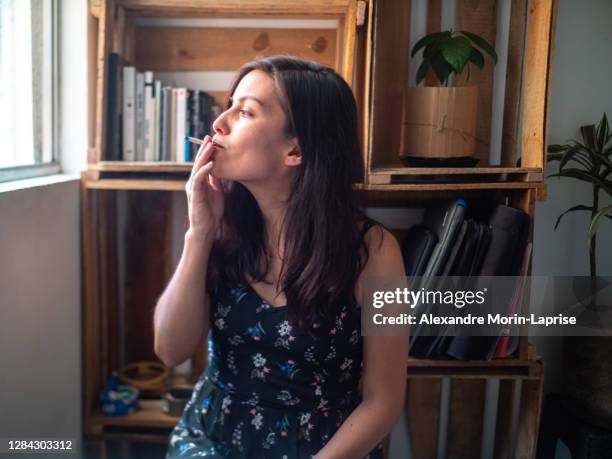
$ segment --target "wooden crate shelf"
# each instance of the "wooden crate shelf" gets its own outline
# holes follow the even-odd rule
[[[117,327],[119,282],[124,282],[127,321],[133,324],[150,323],[153,304],[174,269],[171,252],[173,228],[178,227],[169,191],[184,192],[193,163],[103,161],[107,156],[106,106],[108,55],[114,51],[142,70],[181,71],[237,70],[247,57],[228,53],[230,40],[219,39],[210,49],[189,47],[185,35],[219,37],[224,33],[207,25],[179,31],[179,26],[158,27],[138,24],[138,17],[210,18],[300,18],[337,20],[337,29],[328,38],[327,59],[352,87],[357,103],[359,130],[365,169],[361,183],[354,185],[362,207],[424,207],[439,200],[458,198],[499,201],[520,209],[530,216],[529,238],[533,238],[535,202],[546,198],[546,183],[543,176],[554,36],[557,0],[519,0],[512,2],[510,47],[508,58],[500,167],[489,161],[488,134],[491,130],[492,67],[473,73],[472,79],[484,92],[479,104],[478,156],[480,168],[404,168],[398,156],[404,85],[408,80],[410,1],[398,0],[90,0],[90,35],[96,43],[90,59],[90,95],[92,126],[87,170],[82,173],[84,296],[83,338],[84,354],[84,422],[87,435],[101,431],[110,435],[140,435],[138,429],[171,429],[179,420],[162,413],[160,400],[142,400],[140,411],[124,418],[103,417],[97,397],[111,372],[121,363]],[[456,446],[457,457],[468,458],[479,434],[474,418],[481,413],[486,380],[499,381],[499,409],[509,409],[515,387],[522,386],[518,457],[534,457],[543,385],[543,367],[524,336],[513,358],[487,361],[441,361],[408,359],[407,415],[419,421],[411,434],[416,452],[431,458],[437,432],[436,407],[440,407],[440,387],[451,379],[453,388],[449,445]],[[495,0],[458,3],[457,16],[463,29],[495,36]],[[152,357],[150,329],[123,345],[137,355]],[[503,449],[509,442],[509,421],[499,416],[495,457],[504,457]],[[441,14],[439,3],[428,11],[427,33],[439,30]],[[274,53],[253,49],[252,30],[241,35],[249,58]],[[123,246],[128,264],[119,280],[118,249]],[[153,36],[169,48],[152,53],[150,43],[142,38]],[[194,374],[202,370],[202,352],[192,358]],[[221,105],[226,98],[226,91],[210,92]],[[295,49],[303,48],[301,40],[286,40]],[[188,47],[197,59],[179,51]],[[143,193],[116,193],[117,189]],[[214,57],[205,54],[214,47]],[[313,56],[311,48],[302,57]],[[280,42],[274,34],[274,47]]]

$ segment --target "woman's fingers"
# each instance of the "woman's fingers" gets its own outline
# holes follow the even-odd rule
[[[200,190],[202,186],[206,186],[207,181],[206,176],[210,171],[215,164],[211,161],[200,168],[194,177],[193,181],[192,194]]]

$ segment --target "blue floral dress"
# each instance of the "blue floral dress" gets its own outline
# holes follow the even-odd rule
[[[322,448],[361,401],[358,389],[362,367],[361,308],[342,305],[333,313],[333,320],[316,322],[312,329],[303,331],[292,328],[287,318],[287,306],[275,307],[260,298],[253,288],[248,285],[240,288],[217,289],[211,296],[211,323],[208,344],[209,366],[200,377],[178,424],[171,434],[166,459],[193,457],[220,458],[238,458],[309,459]],[[383,459],[382,443],[367,455],[365,459]]]

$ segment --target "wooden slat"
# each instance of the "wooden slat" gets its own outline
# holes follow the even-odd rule
[[[391,192],[400,191],[423,191],[427,190],[434,191],[463,190],[486,190],[505,189],[509,190],[514,189],[518,190],[523,189],[534,189],[539,186],[539,182],[501,182],[458,183],[445,183],[427,184],[423,183],[403,184],[380,184],[360,185],[358,189],[363,190]]]
[[[473,380],[469,381],[453,378],[451,390],[451,401],[447,451],[453,459],[472,459],[479,456],[482,432],[482,423],[484,408],[485,380]]]
[[[381,167],[372,168],[371,174],[382,173],[393,175],[443,175],[447,174],[460,175],[487,174],[500,174],[509,173],[513,174],[528,173],[540,173],[541,175],[542,170],[537,168],[494,167],[477,167],[455,168],[418,168],[396,167]]]
[[[109,338],[108,329],[108,312],[109,294],[106,288],[108,284],[108,262],[107,227],[104,223],[107,215],[107,202],[108,196],[106,192],[98,193],[98,227],[96,232],[98,239],[98,251],[96,255],[99,265],[99,283],[100,287],[98,295],[100,300],[98,330],[100,338],[100,346],[98,358],[100,359],[100,371],[98,375],[98,385],[103,388],[110,373],[108,343]]]
[[[470,69],[470,75],[467,81],[467,70],[455,78],[455,86],[478,85],[478,119],[476,133],[476,151],[474,156],[480,159],[479,165],[489,165],[490,140],[491,128],[493,83],[494,65],[491,58],[485,54],[484,65],[482,71],[471,64]],[[457,30],[467,30],[477,34],[489,42],[495,48],[496,30],[497,4],[496,0],[480,0],[476,2],[469,0],[459,0],[457,4]]]
[[[512,440],[511,435],[512,431],[512,410],[514,401],[513,398],[513,393],[515,385],[520,383],[516,380],[500,380],[498,412],[496,427],[495,446],[494,455],[495,459],[515,459],[510,456],[511,452]]]
[[[418,367],[433,368],[480,368],[503,367],[521,367],[526,368],[537,365],[533,360],[519,359],[503,359],[481,360],[436,360],[408,358],[408,368]]]
[[[376,1],[375,5],[376,9],[376,25],[374,29],[373,45],[374,49],[373,56],[371,105],[371,147],[369,151],[368,170],[383,164],[398,164],[401,119],[402,113],[404,85],[406,84],[408,73],[410,26],[410,1]]]
[[[340,73],[348,84],[352,86],[353,80],[354,50],[355,52],[355,39],[357,15],[357,0],[350,1],[349,7],[345,15],[344,28],[343,51],[343,64]]]
[[[436,450],[438,430],[438,416],[440,408],[440,397],[441,385],[439,381],[425,381],[409,380],[407,388],[407,395],[406,399],[407,407],[405,411],[406,420],[409,430],[410,442],[415,458],[422,459],[432,459],[436,457]]]
[[[258,56],[266,56],[278,54],[291,54],[306,59],[313,60],[334,68],[335,62],[336,32],[332,29],[272,29],[204,27],[137,27],[135,32],[136,36],[134,58],[137,68],[155,71],[186,71],[190,70],[209,71],[232,71]]]
[[[441,31],[441,23],[442,9],[441,0],[428,0],[427,5],[427,18],[426,33],[428,34]],[[439,86],[440,84],[432,68],[430,67],[427,72],[425,79],[425,86]],[[410,84],[416,83],[411,81]]]
[[[83,396],[85,432],[90,433],[88,429],[89,421],[96,405],[98,392],[101,388],[98,375],[100,370],[99,352],[98,305],[99,294],[98,290],[97,241],[97,209],[95,197],[85,186],[86,177],[82,174],[80,187],[81,193],[81,234],[83,258],[82,270],[83,292],[83,323],[82,332],[83,354],[83,367],[84,391]]]
[[[184,163],[168,162],[139,162],[117,161],[102,161],[98,163],[90,166],[90,170],[106,172],[174,172],[181,173],[190,172],[193,166],[193,162]]]
[[[523,122],[521,145],[522,156],[521,163],[522,167],[543,167],[545,143],[545,121],[548,91],[548,67],[551,57],[549,53],[551,49],[552,4],[551,0],[532,0],[529,19],[524,81],[523,104],[523,112],[522,116]]]
[[[154,350],[153,324],[153,313],[158,298],[163,291],[169,279],[171,248],[170,222],[172,197],[169,193],[160,191],[127,192],[127,220],[124,232],[126,265],[124,283],[125,288],[124,335],[126,363],[145,360],[157,360]]]
[[[520,405],[520,413],[517,453],[516,457],[520,459],[534,459],[537,446],[539,428],[541,415],[543,395],[543,376],[539,380],[533,381],[523,381],[522,394]]]
[[[121,189],[130,190],[156,190],[179,191],[185,191],[186,180],[182,181],[172,180],[151,180],[129,179],[102,179],[100,180],[88,180],[86,183],[87,188],[92,189],[113,189],[117,190]]]
[[[365,64],[363,104],[363,108],[362,117],[363,121],[362,130],[362,149],[363,161],[365,168],[364,173],[363,182],[367,184],[367,172],[370,166],[371,132],[371,102],[370,98],[372,86],[371,85],[372,75],[373,33],[375,10],[373,7],[373,1],[369,1],[367,7],[367,28],[365,36]]]
[[[369,85],[368,78],[368,71],[365,56],[368,51],[369,46],[367,25],[365,24],[357,28],[355,42],[356,50],[355,69],[354,74],[355,76],[352,87],[356,102],[357,108],[357,123],[358,135],[361,148],[362,157],[365,165],[364,137],[367,120],[366,116],[368,111],[368,99],[366,85]],[[364,174],[359,179],[359,181],[364,181]],[[366,2],[358,2],[360,4],[367,6]],[[367,8],[362,14],[367,15]]]
[[[154,14],[173,16],[182,16],[186,14],[201,16],[220,16],[229,15],[233,17],[246,16],[282,16],[282,15],[303,17],[339,15],[344,14],[353,0],[285,0],[281,1],[273,0],[174,0],[170,2],[166,0],[120,0],[122,6],[127,9]]]
[[[547,161],[547,144],[551,105],[552,83],[554,64],[554,59],[555,39],[558,10],[558,0],[552,0],[551,23],[549,37],[548,70],[547,80],[546,83],[547,87],[544,113],[545,115],[543,122],[544,128],[544,132],[543,136],[544,140],[543,165],[546,165]]]
[[[518,154],[519,134],[518,130],[520,119],[519,105],[523,70],[523,55],[525,44],[525,32],[527,20],[527,0],[513,0],[511,6],[510,27],[508,41],[508,51],[506,85],[505,89],[502,140],[501,164],[510,167],[515,166]]]
[[[115,0],[105,0],[99,12],[97,47],[97,62],[96,89],[95,116],[96,122],[95,145],[94,144],[95,152],[94,159],[96,162],[102,160],[102,153],[106,147],[106,125],[105,106],[106,82],[106,77],[108,65],[107,55],[111,47],[111,37],[113,28]]]

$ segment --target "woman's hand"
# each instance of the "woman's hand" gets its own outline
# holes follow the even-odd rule
[[[211,137],[207,135],[196,156],[191,174],[186,186],[186,191],[188,202],[188,210],[191,233],[200,236],[212,239],[221,221],[224,210],[224,196],[221,183],[218,178],[211,176],[210,172],[215,162],[211,159],[214,149]]]

